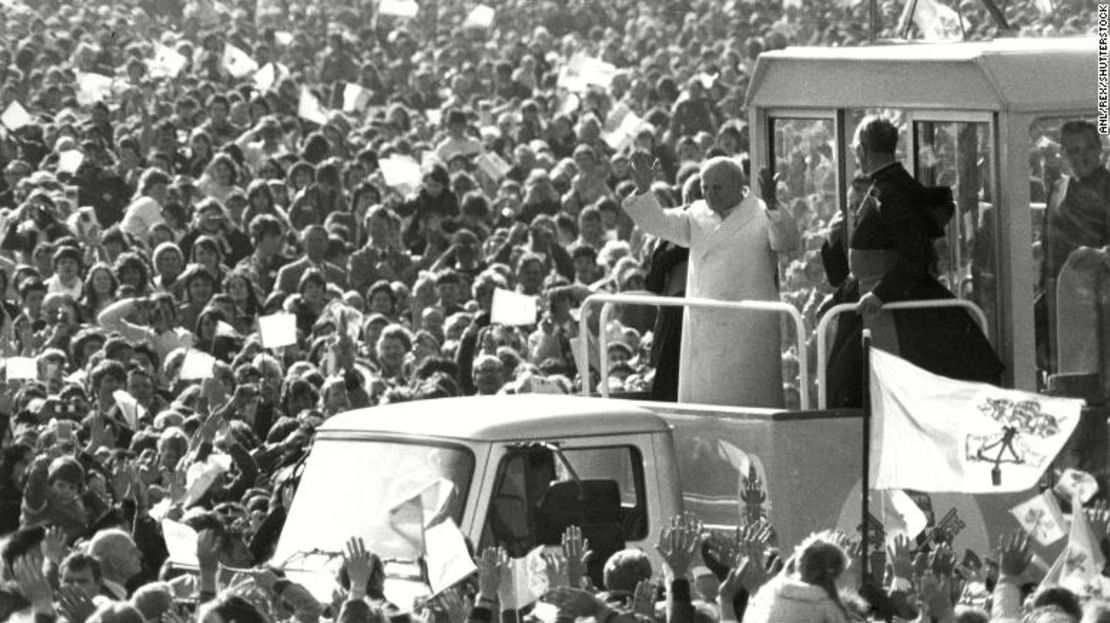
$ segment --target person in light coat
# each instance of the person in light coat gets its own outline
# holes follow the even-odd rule
[[[664,210],[650,190],[659,163],[644,151],[632,155],[632,177],[636,184],[636,193],[623,201],[623,208],[641,230],[690,249],[686,297],[727,301],[778,301],[778,253],[796,250],[801,239],[791,216],[751,195],[745,196],[746,176],[737,161],[722,157],[710,159],[700,169],[704,198],[687,207]],[[678,402],[754,407],[781,408],[784,402],[781,366],[780,318],[777,313],[686,308],[684,319],[678,387]]]
[[[836,583],[849,565],[848,557],[842,548],[825,537],[814,535],[799,546],[796,553],[780,573],[760,588],[751,599],[743,617],[743,623],[846,623],[851,620],[848,611],[840,599]]]

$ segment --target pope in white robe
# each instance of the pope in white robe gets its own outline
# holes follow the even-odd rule
[[[686,297],[734,301],[744,300],[779,301],[777,253],[797,249],[800,239],[795,223],[785,211],[770,209],[756,196],[744,196],[745,177],[739,164],[725,157],[708,160],[700,172],[705,198],[682,208],[663,210],[650,189],[653,168],[649,154],[633,154],[633,175],[638,191],[624,201],[623,208],[641,230],[690,249]],[[779,314],[753,311],[696,309],[686,308],[682,335],[678,395],[679,402],[751,407],[782,408],[783,404],[781,321]]]

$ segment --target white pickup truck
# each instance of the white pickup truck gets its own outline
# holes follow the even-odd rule
[[[450,482],[449,514],[477,548],[500,543],[519,556],[538,544],[556,545],[565,526],[581,525],[601,565],[610,551],[638,546],[659,562],[653,545],[664,522],[675,513],[693,511],[710,526],[735,526],[742,516],[763,512],[772,520],[782,545],[790,548],[812,531],[837,526],[852,532],[859,524],[860,416],[854,411],[794,412],[675,405],[597,398],[527,394],[420,401],[347,412],[326,421],[317,432],[273,560],[322,600],[329,598],[344,541],[357,534],[387,562],[386,595],[403,607],[426,593],[416,562],[419,552],[391,526],[388,510],[428,484]],[[1017,525],[1005,512],[1020,496],[990,496],[989,511],[971,496],[931,496],[936,519],[957,535],[956,544],[978,549]]]

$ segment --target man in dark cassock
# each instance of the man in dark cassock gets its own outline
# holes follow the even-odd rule
[[[929,371],[946,377],[999,384],[1003,365],[974,320],[961,308],[942,308],[918,310],[882,311],[882,305],[899,301],[952,298],[952,294],[935,278],[937,257],[932,241],[945,235],[945,226],[955,210],[950,187],[926,187],[916,181],[895,158],[899,130],[890,121],[877,117],[867,117],[857,128],[853,148],[867,187],[857,208],[851,205],[843,218],[845,233],[838,243],[847,242],[847,249],[824,248],[826,271],[835,274],[838,254],[846,254],[850,273],[837,291],[840,302],[859,301],[859,314],[842,314],[830,355],[827,378],[830,407],[861,407],[863,393],[861,331],[865,327],[871,329],[873,346],[893,353]]]

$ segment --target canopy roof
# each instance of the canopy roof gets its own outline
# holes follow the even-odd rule
[[[749,106],[811,108],[904,108],[1022,112],[1095,111],[1098,39],[1091,37],[1061,38],[1008,38],[985,42],[936,43],[895,43],[861,47],[839,48],[796,47],[762,54],[758,59],[747,95]]]

